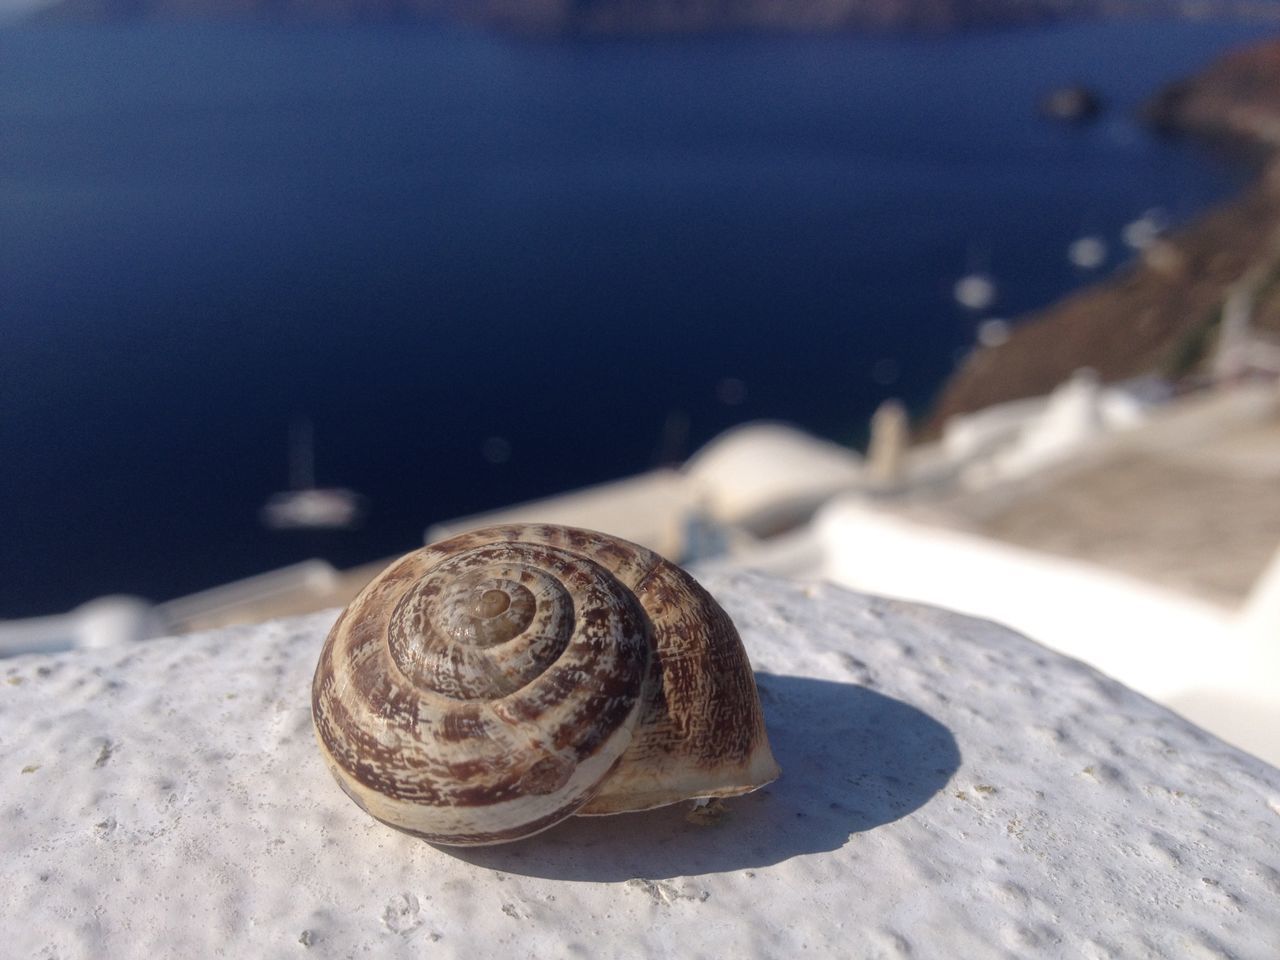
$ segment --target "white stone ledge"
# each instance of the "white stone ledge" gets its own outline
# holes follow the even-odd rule
[[[782,780],[756,794],[728,803],[728,814],[713,825],[692,823],[681,807],[630,816],[574,820],[520,844],[451,853],[397,833],[364,816],[331,781],[313,744],[309,714],[310,673],[333,613],[153,642],[129,649],[17,658],[0,667],[0,855],[0,952],[11,957],[570,957],[1230,957],[1272,960],[1280,954],[1280,773],[1084,666],[998,626],[938,610],[742,573],[706,578],[738,623],[756,667]]]

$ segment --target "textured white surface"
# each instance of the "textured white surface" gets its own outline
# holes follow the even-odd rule
[[[452,853],[399,834],[364,816],[329,779],[312,740],[308,704],[310,674],[332,614],[154,642],[130,649],[20,658],[4,664],[0,689],[0,935],[6,957],[570,956],[791,957],[1280,957],[1280,773],[1105,678],[995,625],[936,610],[738,573],[705,581],[737,621],[757,669],[781,781],[731,803],[716,823],[691,823],[682,807],[626,816],[574,820],[520,844]]]
[[[1245,617],[1211,603],[1089,564],[887,513],[850,497],[824,506],[813,523],[818,559],[807,568],[851,589],[942,606],[1006,624],[1062,654],[1082,660],[1272,764],[1280,763],[1280,583],[1264,578]]]
[[[810,510],[834,494],[858,485],[863,478],[862,458],[845,447],[815,437],[788,426],[769,422],[753,422],[734,427],[716,437],[693,455],[684,466],[684,475],[689,479],[703,507],[720,523],[770,526],[770,520]]]

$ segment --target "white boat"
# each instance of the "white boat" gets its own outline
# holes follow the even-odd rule
[[[1071,263],[1078,268],[1091,270],[1100,267],[1106,259],[1108,252],[1107,244],[1103,238],[1095,235],[1084,235],[1073,241],[1068,248],[1068,258]]]
[[[314,428],[308,420],[294,425],[290,432],[290,476],[292,489],[274,494],[260,510],[262,524],[273,530],[308,529],[349,529],[358,525],[364,515],[365,501],[361,495],[347,488],[319,488],[315,486],[314,465]]]
[[[997,290],[994,280],[988,274],[976,272],[962,277],[955,285],[953,292],[956,301],[969,310],[983,311],[989,308],[996,300]]]
[[[1124,227],[1122,233],[1125,244],[1134,250],[1141,251],[1151,247],[1167,228],[1169,219],[1161,208],[1151,208],[1144,212],[1141,216]]]
[[[280,492],[272,496],[262,508],[261,515],[264,525],[272,529],[348,529],[357,526],[363,515],[362,496],[344,487]]]

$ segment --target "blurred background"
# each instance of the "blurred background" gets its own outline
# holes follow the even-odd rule
[[[0,0],[0,654],[91,646],[344,604],[384,561],[428,538],[496,518],[548,519],[610,529],[687,562],[744,564],[952,606],[1006,622],[1105,670],[1264,755],[1280,746],[1248,732],[1280,707],[1280,413],[1280,39],[1280,0],[1100,3],[1088,0],[736,0],[732,2],[455,0]]]

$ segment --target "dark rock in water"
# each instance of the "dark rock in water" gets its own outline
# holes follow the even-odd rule
[[[1039,102],[1039,110],[1042,115],[1052,119],[1075,123],[1087,122],[1096,118],[1103,109],[1102,99],[1097,92],[1083,85],[1071,85],[1057,88],[1046,94]]]

